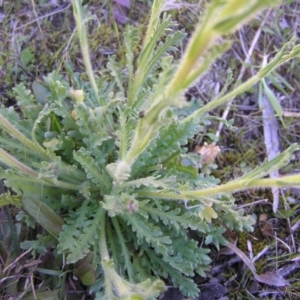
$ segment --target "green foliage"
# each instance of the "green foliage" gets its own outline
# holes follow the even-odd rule
[[[10,195],[12,194],[8,191],[7,193],[4,193],[0,195],[0,206],[3,206],[11,204],[17,207],[21,207],[21,196],[19,195]]]
[[[72,250],[67,256],[67,263],[73,263],[85,257],[89,252],[90,246],[97,243],[99,230],[101,230],[99,222],[99,218],[100,210],[97,209],[97,207],[88,206],[88,200],[78,210],[74,212],[70,212],[70,214],[65,226],[64,224],[61,230],[63,230],[59,237],[59,246],[58,250],[62,253],[66,250],[72,248]]]
[[[21,53],[21,55],[20,59],[23,65],[26,66],[30,63],[34,61],[34,53],[32,53],[32,52],[29,48],[25,48]]]
[[[199,245],[202,240],[217,247],[226,243],[223,225],[234,230],[251,230],[255,220],[236,207],[230,193],[236,190],[269,185],[299,185],[299,176],[291,176],[277,180],[260,179],[274,169],[287,164],[293,152],[299,148],[294,145],[272,161],[264,164],[241,178],[220,186],[217,180],[202,173],[195,167],[198,163],[194,155],[187,152],[187,144],[197,134],[201,134],[207,121],[203,114],[249,88],[279,65],[299,54],[299,46],[293,47],[293,42],[288,43],[271,62],[250,80],[230,93],[226,94],[232,76],[229,72],[228,82],[219,96],[187,117],[181,118],[180,109],[188,105],[183,94],[203,72],[207,70],[212,62],[228,48],[228,42],[215,46],[214,41],[224,33],[230,33],[247,18],[270,1],[216,1],[208,7],[203,23],[198,26],[181,61],[173,63],[172,52],[176,51],[185,33],[174,30],[175,24],[168,15],[160,16],[165,1],[155,0],[145,39],[141,42],[137,30],[129,26],[123,39],[126,47],[127,70],[111,56],[102,79],[94,76],[91,66],[84,27],[85,18],[79,1],[73,0],[74,13],[89,81],[85,81],[68,70],[74,88],[61,76],[53,72],[44,78],[43,82],[34,84],[34,95],[21,83],[14,88],[19,110],[12,108],[1,108],[0,121],[1,137],[0,176],[14,193],[3,194],[0,199],[0,205],[14,204],[21,207],[43,227],[57,243],[57,251],[66,257],[67,264],[75,264],[75,274],[96,294],[96,299],[153,299],[166,289],[163,279],[180,288],[184,295],[195,298],[200,291],[192,278],[196,275],[206,276],[210,261],[208,248]],[[36,252],[44,254],[49,235],[44,238],[39,236],[36,241],[23,242],[23,248],[33,247]],[[138,59],[133,55],[140,43],[142,48]],[[189,159],[193,164],[183,165],[182,158]],[[196,232],[197,240],[189,237],[190,231]],[[92,258],[86,263],[80,263],[93,253]]]

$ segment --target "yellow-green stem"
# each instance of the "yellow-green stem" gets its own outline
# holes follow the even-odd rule
[[[85,29],[85,26],[84,21],[82,15],[82,9],[81,5],[78,0],[72,0],[73,9],[74,15],[76,21],[78,34],[82,53],[83,58],[86,70],[87,73],[96,99],[99,99],[98,87],[97,86],[94,75],[90,58],[89,49],[87,41],[87,33]],[[100,102],[104,102],[103,101],[100,96]],[[100,103],[100,105],[105,105],[105,103]]]
[[[149,191],[142,191],[138,193],[138,197],[162,199],[167,200],[192,201],[198,198],[210,196],[218,194],[231,192],[231,193],[243,190],[254,188],[279,187],[300,187],[300,175],[291,175],[289,176],[285,176],[278,178],[272,178],[249,180],[239,180],[218,186],[213,187],[205,189],[192,191],[181,191],[179,194],[168,191],[153,192]]]

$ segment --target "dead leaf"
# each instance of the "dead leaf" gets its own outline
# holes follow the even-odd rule
[[[278,137],[279,128],[278,123],[275,116],[274,110],[271,104],[268,100],[264,95],[261,99],[262,99],[262,103],[260,104],[262,112],[264,129],[264,141],[266,149],[268,160],[269,161],[276,157],[279,153],[279,135]],[[272,188],[273,200],[273,211],[276,212],[278,208],[279,202],[279,189],[275,187]],[[279,178],[279,171],[274,171],[270,173],[270,178]]]
[[[121,5],[116,4],[114,5],[113,6],[113,15],[116,21],[121,24],[126,24],[128,20],[128,16],[127,9],[125,6],[121,6]]]
[[[273,272],[266,272],[265,274],[259,275],[255,273],[253,273],[254,276],[256,280],[262,283],[273,286],[280,287],[288,286],[289,284],[290,283],[281,276]]]
[[[201,158],[201,164],[206,164],[210,162],[213,162],[220,151],[220,148],[217,146],[213,144],[208,144],[205,142],[203,146],[197,146],[195,147],[194,152],[200,154]]]
[[[242,259],[245,264],[246,264],[253,274],[255,273],[256,275],[256,270],[254,265],[248,257],[235,245],[229,242],[225,245],[229,248],[237,255]]]
[[[221,248],[219,252],[218,250],[218,254],[221,255],[229,256],[227,255],[233,255],[234,253],[231,249],[227,247],[223,247],[222,250]]]
[[[118,4],[127,8],[130,8],[131,6],[131,1],[129,0],[114,0],[114,2]]]
[[[269,236],[273,236],[273,228],[272,224],[268,221],[268,215],[266,214],[260,214],[259,218],[259,222],[258,222],[260,230],[263,236],[267,237]]]
[[[259,217],[259,223],[262,223],[267,221],[268,219],[268,215],[264,213],[262,214],[260,214]]]
[[[297,256],[290,260],[293,261],[300,261],[300,255]]]
[[[4,13],[1,12],[0,15],[0,23],[4,23],[3,22],[5,18],[6,17]]]
[[[283,111],[283,116],[286,117],[291,117],[300,118],[300,113],[298,112]]]
[[[163,11],[173,10],[174,9],[181,9],[185,4],[180,1],[179,3],[177,0],[167,0],[163,8]]]
[[[248,267],[254,276],[255,279],[259,282],[269,285],[279,287],[281,287],[289,285],[289,282],[286,280],[281,276],[280,275],[273,272],[267,272],[261,275],[257,275],[255,267],[252,261],[238,248],[233,244],[229,242],[228,242],[226,246],[236,253],[235,254],[239,256]]]
[[[261,224],[258,225],[260,225],[260,229],[263,236],[267,237],[269,236],[273,236],[273,227],[271,223],[269,222],[265,222]]]
[[[298,262],[293,259],[292,258],[292,263],[290,263],[284,266],[278,270],[279,275],[283,276],[284,277],[289,276],[293,273],[297,272],[299,270],[300,266],[299,262]]]

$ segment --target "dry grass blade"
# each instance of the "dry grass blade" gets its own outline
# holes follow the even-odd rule
[[[277,121],[274,115],[274,111],[271,104],[265,96],[260,97],[262,101],[261,105],[263,118],[264,137],[264,141],[266,149],[267,156],[269,161],[276,157],[280,151],[279,150],[279,138],[278,133],[279,129]],[[272,188],[273,200],[273,211],[276,212],[278,208],[279,202],[279,189],[275,187]],[[278,170],[277,170],[270,173],[270,178],[278,178],[279,174]]]
[[[289,285],[289,282],[286,280],[281,276],[273,272],[267,272],[261,275],[257,275],[255,267],[252,261],[238,248],[233,244],[228,242],[227,247],[229,248],[237,255],[239,256],[248,267],[251,271],[256,281],[269,285],[275,286],[277,287],[281,287]]]
[[[256,270],[254,265],[248,257],[238,248],[233,244],[229,242],[228,242],[226,246],[232,250],[235,254],[239,256],[248,267],[254,275],[254,272],[256,275]]]
[[[37,23],[41,20],[54,15],[62,12],[68,9],[71,5],[71,3],[66,4],[68,5],[63,5],[60,7],[56,9],[49,13],[39,17],[35,17],[37,18],[27,23],[16,28],[16,30],[18,30],[27,26],[33,23],[37,22]]]
[[[3,270],[3,274],[4,273],[14,265],[23,257],[29,253],[31,252],[32,248],[30,248],[24,252],[10,264]]]
[[[187,8],[191,8],[196,5],[194,5],[185,3],[184,3],[181,1],[172,0],[168,0],[167,2],[166,0],[165,7],[164,5],[163,11],[166,11],[176,9]]]
[[[125,7],[128,8],[130,8],[131,4],[131,1],[129,0],[114,0],[115,3]]]
[[[262,29],[270,12],[270,11],[266,14],[266,18],[265,18],[256,32],[254,37],[251,43],[251,45],[248,51],[245,51],[247,49],[244,45],[242,36],[240,30],[239,32],[242,49],[244,49],[245,53],[245,59],[243,63],[236,81],[235,86],[237,86],[239,82],[243,77],[246,71],[246,67],[251,61],[251,57],[257,44],[262,31]],[[227,104],[222,116],[222,119],[226,120],[232,105],[234,99],[231,99]],[[215,136],[219,137],[221,133],[224,123],[220,122]],[[253,70],[250,71],[253,73]]]
[[[291,117],[300,118],[300,112],[293,112],[287,111],[283,111],[283,116],[286,117]]]
[[[254,276],[257,281],[271,286],[282,287],[290,285],[288,284],[290,283],[281,276],[275,273],[271,272],[266,272],[265,274],[259,275],[255,273],[253,273]]]

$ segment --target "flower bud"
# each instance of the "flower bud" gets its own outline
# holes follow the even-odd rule
[[[78,105],[84,102],[84,94],[83,90],[75,90],[71,89],[70,92],[71,97],[75,100],[76,104]]]

